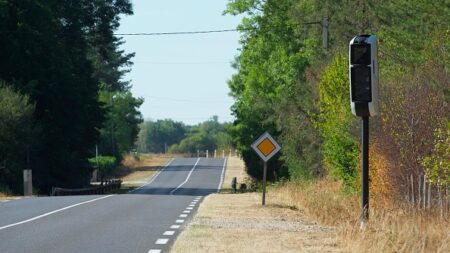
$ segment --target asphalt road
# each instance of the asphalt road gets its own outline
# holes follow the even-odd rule
[[[119,195],[101,195],[29,198],[9,201],[0,203],[0,253],[18,252],[57,253],[121,252],[153,253],[166,251],[174,241],[177,235],[190,220],[204,196],[217,191],[220,186],[225,164],[225,159],[203,158],[178,158],[170,162],[161,172],[150,179],[147,184],[127,194]]]

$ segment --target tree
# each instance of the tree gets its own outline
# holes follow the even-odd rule
[[[52,186],[75,187],[86,185],[90,176],[87,159],[91,154],[99,135],[99,131],[104,119],[104,112],[98,99],[99,81],[96,70],[89,53],[93,51],[90,47],[93,37],[98,41],[102,41],[101,46],[117,43],[112,33],[117,27],[121,14],[130,14],[131,6],[128,0],[106,1],[78,1],[68,0],[58,1],[54,0],[42,1],[11,1],[0,1],[0,49],[0,77],[21,92],[29,95],[30,99],[36,106],[34,115],[35,125],[40,131],[30,152],[30,159],[37,187],[47,193]]]
[[[138,146],[139,152],[144,152],[165,153],[170,146],[178,143],[185,137],[186,133],[186,129],[185,125],[181,122],[176,122],[170,119],[164,119],[166,120],[149,121],[145,122],[140,125],[140,129],[138,141]]]
[[[21,191],[22,181],[22,171],[27,168],[27,153],[33,143],[33,139],[35,132],[33,128],[33,114],[35,107],[30,101],[29,97],[16,92],[10,87],[0,82],[0,185],[7,185],[12,190],[16,192]]]
[[[140,98],[134,98],[129,91],[120,92],[120,91],[113,92],[101,91],[100,96],[100,101],[105,105],[104,107],[107,112],[104,127],[100,129],[100,142],[99,149],[102,154],[113,156],[120,158],[123,153],[129,151],[134,148],[137,136],[139,132],[139,124],[142,123],[142,116],[138,109],[144,101]]]

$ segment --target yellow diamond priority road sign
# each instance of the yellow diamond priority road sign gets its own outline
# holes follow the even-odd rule
[[[274,140],[270,134],[266,132],[260,137],[252,144],[252,147],[264,162],[266,162],[272,158],[281,149],[279,144]]]

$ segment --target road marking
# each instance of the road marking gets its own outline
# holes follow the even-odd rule
[[[195,205],[191,204],[190,203],[189,207],[195,207]]]
[[[188,207],[185,209],[189,210],[193,210],[193,207]]]
[[[173,225],[169,228],[174,229],[179,229],[180,227],[180,225]]]
[[[196,203],[198,202],[192,202],[189,204],[194,205],[198,204]]]
[[[162,251],[158,249],[151,249],[147,252],[150,253],[161,253]]]
[[[195,169],[200,160],[200,158],[198,158],[196,162],[190,171],[187,177],[184,181],[185,182],[183,182],[170,192],[170,195],[173,195],[173,193],[183,186],[189,179],[192,173]]]
[[[165,231],[163,234],[163,235],[168,236],[174,235],[175,231]]]
[[[183,223],[185,221],[182,219],[178,219],[177,218],[176,223]]]
[[[159,238],[161,239],[156,239],[158,240],[154,243],[158,245],[163,245],[168,243],[169,239],[163,238]]]
[[[224,175],[227,162],[227,157],[226,159],[225,157],[224,162],[221,175],[220,182],[218,186],[217,192],[219,192],[222,186],[224,179]]]
[[[190,213],[192,211],[188,210],[184,210],[183,213]]]
[[[186,214],[180,214],[179,217],[181,218],[185,218],[189,216]]]
[[[106,196],[105,196],[90,200],[75,204],[59,209],[46,213],[43,214],[26,220],[15,223],[0,227],[0,231],[1,230],[12,227],[27,223],[33,221],[37,220],[56,213],[82,205],[100,200],[113,196],[114,195],[108,195]]]
[[[172,158],[163,168],[151,177],[150,181],[149,181],[146,183],[137,188],[134,189],[128,192],[129,193],[131,193],[140,189],[150,184],[158,177],[160,173],[164,171],[175,159],[176,158]]]

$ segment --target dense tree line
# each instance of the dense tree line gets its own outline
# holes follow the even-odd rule
[[[0,1],[0,79],[4,81],[1,88],[2,98],[9,97],[10,101],[5,107],[1,106],[2,115],[14,115],[6,119],[7,128],[2,128],[0,134],[2,141],[18,135],[17,141],[0,143],[2,151],[0,173],[0,183],[16,191],[21,189],[20,179],[21,171],[27,167],[33,169],[34,186],[44,192],[48,191],[51,186],[70,187],[79,187],[88,183],[91,172],[86,158],[93,156],[96,143],[108,154],[115,155],[132,147],[137,130],[136,126],[142,119],[137,109],[143,100],[133,98],[129,90],[130,84],[122,79],[131,64],[130,60],[133,54],[127,54],[119,49],[122,40],[113,35],[119,25],[120,15],[132,15],[132,6],[128,0],[100,0],[92,1],[57,0]],[[15,114],[15,107],[24,108],[19,114]],[[7,132],[14,127],[15,131]]]
[[[409,175],[427,174],[432,182],[448,183],[450,173],[448,155],[450,125],[449,121],[450,55],[449,13],[450,7],[449,1],[369,0],[365,1],[295,0],[230,0],[225,13],[233,15],[246,14],[238,28],[241,32],[241,50],[234,63],[237,72],[228,83],[235,101],[232,110],[237,119],[230,130],[232,137],[243,156],[250,174],[256,177],[261,177],[260,162],[249,146],[263,131],[270,131],[282,145],[281,155],[272,161],[270,167],[279,175],[284,175],[294,179],[305,179],[329,175],[342,182],[351,189],[358,189],[359,167],[359,142],[360,120],[350,113],[348,70],[348,44],[351,38],[358,34],[375,34],[379,37],[380,87],[381,116],[371,118],[371,186],[380,191],[393,190],[400,194]],[[323,46],[324,18],[328,20],[328,47]]]
[[[217,116],[213,116],[210,120],[192,126],[169,119],[153,121],[147,121],[141,124],[137,146],[139,152],[170,153],[185,153],[196,154],[198,150],[202,152],[208,151],[227,149],[227,150],[232,147],[231,138],[228,133],[229,123],[220,123]]]

